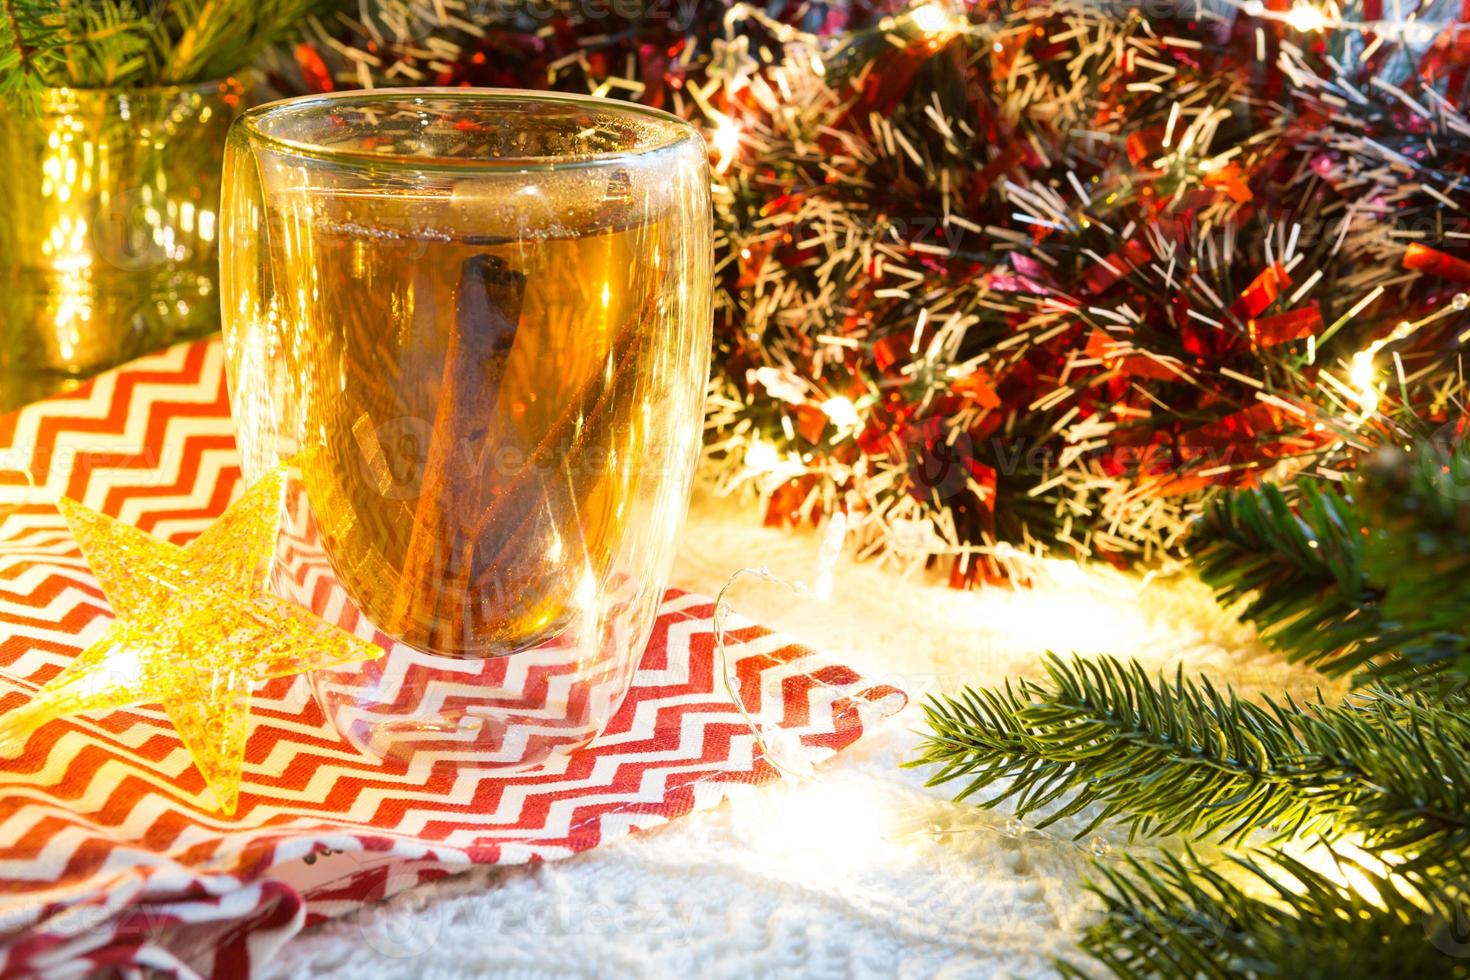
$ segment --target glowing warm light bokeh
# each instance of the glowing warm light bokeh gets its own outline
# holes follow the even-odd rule
[[[957,30],[956,17],[940,2],[928,2],[915,8],[909,13],[914,25],[926,34],[934,34]]]
[[[1286,16],[1286,21],[1294,30],[1304,33],[1311,33],[1323,31],[1328,26],[1328,18],[1322,9],[1308,2],[1297,2]]]

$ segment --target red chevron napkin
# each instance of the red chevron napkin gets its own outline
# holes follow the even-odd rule
[[[506,777],[472,773],[428,782],[386,769],[345,744],[326,722],[302,677],[271,682],[256,692],[239,815],[222,820],[161,709],[145,707],[52,723],[36,733],[20,759],[0,760],[0,975],[80,976],[100,970],[245,977],[299,929],[473,864],[510,864],[561,858],[721,802],[730,783],[760,783],[778,776],[730,698],[714,664],[711,599],[670,591],[626,702],[608,729],[617,735],[576,754],[554,772]],[[209,341],[176,347],[108,374],[81,389],[0,418],[0,711],[13,709],[101,633],[109,618],[105,600],[53,504],[65,494],[181,545],[204,529],[239,489],[239,470],[226,399],[221,345]],[[782,739],[816,763],[859,738],[867,726],[902,706],[903,695],[748,623],[730,633],[732,666],[746,710],[786,731]]]

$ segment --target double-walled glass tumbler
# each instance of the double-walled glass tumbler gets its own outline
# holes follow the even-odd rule
[[[409,763],[519,767],[547,764],[596,736],[621,702],[654,622],[697,460],[711,331],[712,230],[706,152],[699,132],[671,115],[618,102],[539,93],[461,89],[352,92],[278,102],[244,113],[229,136],[221,223],[222,295],[230,390],[247,480],[283,464],[291,474],[273,583],[281,594],[350,629],[363,617],[393,644],[383,660],[315,675],[317,698],[339,731],[364,750]]]

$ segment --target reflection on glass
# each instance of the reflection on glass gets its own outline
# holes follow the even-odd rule
[[[4,333],[0,347],[0,407],[8,407],[58,386],[65,379],[85,376],[178,339],[206,334],[217,327],[216,236],[220,170],[226,133],[242,102],[242,86],[230,80],[206,85],[130,90],[47,89],[33,114],[8,106],[0,115],[0,144],[5,162],[0,177],[0,312]]]

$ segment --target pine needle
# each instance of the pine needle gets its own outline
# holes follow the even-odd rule
[[[1165,980],[1225,979],[1243,976],[1300,980],[1376,980],[1385,976],[1470,978],[1463,937],[1465,882],[1412,880],[1333,853],[1336,874],[1314,868],[1279,850],[1207,864],[1192,852],[1144,861],[1130,858],[1122,869],[1100,867],[1101,881],[1088,886],[1103,905],[1102,917],[1084,933],[1080,949],[1117,977]],[[1093,975],[1070,963],[1060,963],[1064,975],[1078,978]]]
[[[1191,555],[1202,578],[1225,604],[1244,603],[1241,614],[1291,659],[1307,663],[1332,676],[1356,674],[1360,683],[1387,682],[1399,687],[1455,689],[1470,681],[1470,449],[1463,443],[1449,448],[1424,438],[1406,449],[1384,448],[1351,477],[1344,489],[1326,488],[1315,481],[1300,481],[1289,493],[1272,485],[1230,493],[1213,500],[1191,535]]]
[[[1019,817],[1043,813],[1039,828],[1076,816],[1084,820],[1079,838],[1106,822],[1127,825],[1131,836],[1183,835],[1237,843],[1260,831],[1280,840],[1316,835],[1331,840],[1357,834],[1365,850],[1392,855],[1409,867],[1459,867],[1470,842],[1470,727],[1457,700],[1451,708],[1377,691],[1344,705],[1245,700],[1204,680],[1152,678],[1136,663],[1050,657],[1046,684],[1024,681],[929,700],[924,709],[930,731],[914,764],[939,766],[928,785],[962,782],[956,798],[994,807],[1009,802]]]
[[[58,3],[53,0],[0,0],[0,95],[30,110],[46,87],[63,86],[94,88],[181,84],[219,79],[249,67],[265,47],[281,40],[310,15],[336,5],[335,0],[169,0],[140,7],[131,0],[87,0],[81,3]]]

